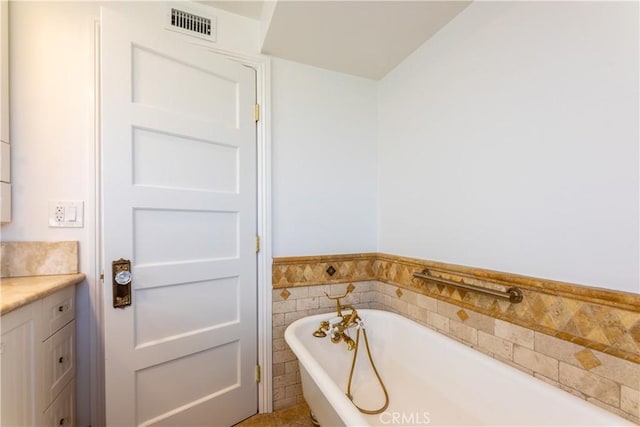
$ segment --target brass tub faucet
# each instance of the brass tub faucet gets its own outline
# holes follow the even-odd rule
[[[321,322],[317,330],[313,332],[313,336],[320,338],[330,336],[332,343],[336,344],[342,341],[347,345],[347,351],[354,351],[347,386],[346,396],[350,399],[355,407],[361,412],[367,414],[379,414],[385,411],[389,404],[389,395],[374,363],[370,348],[366,331],[362,321],[353,305],[346,304],[346,306],[339,301],[350,293],[348,289],[344,295],[336,297],[331,297],[325,292],[326,297],[336,301],[336,306],[337,316],[325,321]],[[369,361],[384,394],[385,401],[381,408],[370,410],[359,407],[353,400],[351,392],[351,387],[357,358],[361,330],[363,335]],[[348,334],[349,327],[356,329],[356,337],[355,342]]]
[[[350,328],[358,325],[361,321],[356,309],[350,304],[343,305],[340,300],[348,295],[348,290],[343,296],[331,297],[325,292],[326,297],[336,301],[336,306],[337,316],[332,318],[327,321],[322,321],[318,329],[313,332],[313,336],[320,338],[325,337],[329,335],[333,343],[345,342],[348,350],[352,351],[355,347],[355,341],[345,332]]]

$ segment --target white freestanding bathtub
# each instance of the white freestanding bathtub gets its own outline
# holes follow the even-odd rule
[[[286,329],[285,339],[299,360],[304,397],[322,427],[346,426],[443,425],[470,426],[614,426],[634,425],[628,421],[481,353],[408,319],[390,312],[362,309],[359,313],[367,332],[374,361],[389,393],[391,405],[379,415],[366,415],[358,411],[345,394],[353,353],[348,351],[344,343],[332,344],[329,337],[317,338],[312,335],[322,320],[327,320],[335,314],[316,315],[297,320]],[[353,402],[366,409],[381,408],[385,398],[370,367],[361,333],[360,347],[352,388]],[[355,329],[350,334],[355,341]]]

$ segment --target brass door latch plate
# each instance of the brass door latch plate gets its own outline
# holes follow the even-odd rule
[[[131,287],[132,283],[131,268],[131,264],[130,260],[121,259],[112,262],[112,278],[113,300],[113,308],[122,308],[131,305]]]

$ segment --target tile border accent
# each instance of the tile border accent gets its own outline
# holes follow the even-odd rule
[[[425,268],[447,274],[454,274],[463,277],[478,280],[490,287],[501,286],[509,287],[516,286],[551,295],[555,295],[630,310],[640,313],[640,294],[637,294],[551,280],[531,277],[510,273],[446,263],[379,253],[369,255],[374,255],[378,263],[387,262],[415,267],[415,272]]]
[[[273,289],[347,282],[369,281],[375,280],[394,285],[399,289],[409,290],[505,321],[626,360],[640,364],[640,295],[477,268],[379,253],[312,256],[279,258],[273,258]],[[468,291],[428,280],[413,278],[413,273],[428,268],[432,274],[448,280],[468,283],[499,290],[517,285],[523,292],[525,298],[521,304],[513,304],[490,296]],[[331,265],[337,270],[332,277],[325,270]]]
[[[273,258],[272,279],[273,288],[287,288],[301,286],[341,283],[348,281],[353,282],[372,280],[376,277],[375,267],[376,257],[375,253],[332,255]],[[335,271],[332,275],[326,271],[332,266]]]

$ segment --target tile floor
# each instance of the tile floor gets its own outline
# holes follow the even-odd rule
[[[314,427],[310,417],[309,408],[305,402],[292,407],[283,409],[267,414],[258,414],[247,419],[234,426],[235,427]]]

